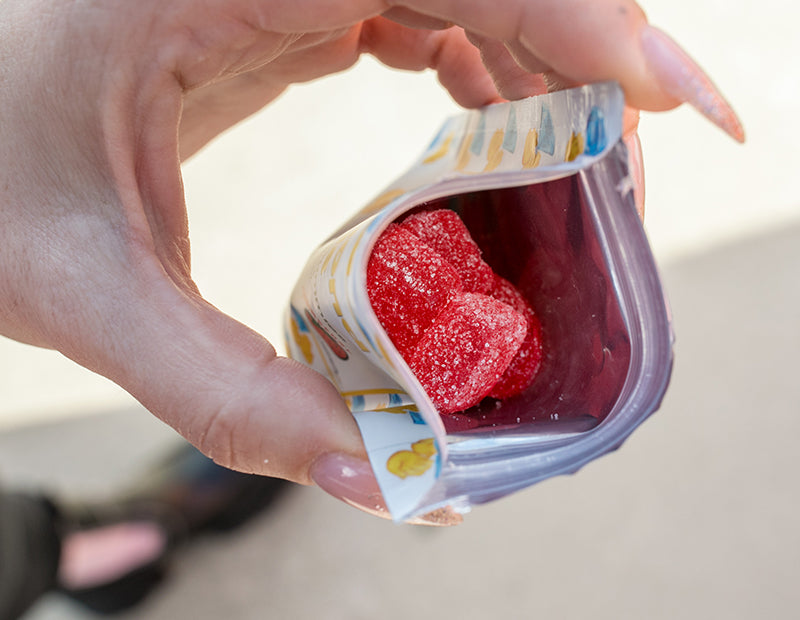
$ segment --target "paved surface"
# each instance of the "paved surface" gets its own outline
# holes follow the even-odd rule
[[[664,275],[673,306],[678,342],[674,379],[663,406],[619,451],[595,462],[574,476],[550,480],[507,499],[475,509],[461,527],[445,530],[397,526],[360,514],[314,489],[298,488],[279,507],[233,535],[202,540],[178,559],[172,580],[130,617],[146,620],[304,618],[347,619],[472,618],[747,619],[795,618],[800,601],[796,583],[800,545],[796,444],[800,431],[800,384],[797,380],[800,331],[800,223],[664,267]],[[0,468],[11,481],[97,494],[107,493],[174,442],[170,431],[137,410],[111,414],[13,430],[0,435]],[[89,617],[54,594],[31,612],[26,620],[68,620]]]

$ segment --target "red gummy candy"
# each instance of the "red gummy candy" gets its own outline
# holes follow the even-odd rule
[[[483,261],[480,249],[471,236],[467,228],[456,213],[448,209],[440,209],[431,211],[424,211],[413,214],[402,221],[400,225],[414,234],[452,264],[462,278],[465,291],[488,294],[494,284],[495,274],[489,265]]]
[[[486,295],[471,293],[461,293],[453,296],[430,327],[425,332],[407,361],[411,369],[440,413],[448,414],[466,409],[476,404],[490,392],[516,354],[525,337],[527,329],[525,317],[508,305]]]
[[[543,359],[541,325],[529,303],[510,282],[496,275],[482,259],[480,250],[455,212],[446,209],[413,214],[399,224],[391,224],[377,242],[367,266],[367,289],[374,311],[397,349],[407,362],[443,418],[447,430],[472,428],[478,421],[459,413],[475,405],[486,396],[505,398],[518,394],[530,385],[538,371]]]
[[[520,393],[531,384],[541,366],[543,355],[541,325],[531,306],[514,285],[497,275],[495,285],[491,293],[492,297],[509,305],[526,318],[527,334],[515,356],[502,376],[491,390],[490,396],[500,399],[509,397]]]
[[[431,325],[452,294],[462,291],[463,287],[460,276],[446,260],[408,231],[394,224],[389,226],[376,243],[367,265],[367,292],[376,315],[399,352],[405,358],[414,348],[426,329]]]

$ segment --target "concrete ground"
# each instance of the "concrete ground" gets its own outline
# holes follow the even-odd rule
[[[170,582],[130,617],[150,620],[192,617],[198,620],[274,618],[607,618],[795,618],[799,607],[800,535],[796,526],[800,497],[793,466],[800,426],[800,361],[800,202],[795,181],[800,144],[792,133],[800,106],[800,38],[795,34],[800,8],[784,0],[675,3],[642,0],[651,20],[676,36],[708,71],[742,116],[749,139],[741,148],[689,109],[643,117],[640,131],[645,149],[648,232],[672,302],[678,343],[673,381],[662,408],[619,450],[570,477],[550,480],[515,496],[475,509],[462,526],[448,531],[401,527],[366,516],[313,489],[298,488],[275,509],[233,535],[204,539],[179,557]],[[290,290],[310,250],[406,167],[455,107],[432,76],[391,73],[366,60],[350,73],[292,89],[270,108],[221,138],[184,167],[193,243],[193,274],[210,302],[279,343],[280,318]],[[73,497],[108,495],[175,443],[175,436],[118,388],[52,353],[0,339],[0,476],[6,485],[47,489]],[[54,594],[32,611],[25,620],[71,620],[90,617]]]
[[[797,527],[800,492],[796,478],[796,442],[800,432],[800,384],[797,379],[800,338],[800,220],[785,228],[665,266],[664,277],[671,296],[679,342],[672,384],[662,408],[617,452],[595,462],[574,476],[554,479],[493,504],[476,508],[461,527],[443,530],[392,525],[357,512],[311,488],[297,488],[281,505],[235,534],[204,539],[179,557],[171,580],[142,607],[124,617],[160,620],[179,618],[248,620],[257,618],[394,619],[445,617],[469,619],[512,618],[707,619],[795,618],[800,601],[796,584],[800,559],[800,531]],[[0,435],[0,469],[12,480],[88,493],[106,493],[174,442],[171,432],[149,417],[130,410],[12,430]],[[92,617],[53,594],[30,613],[27,620],[66,620]],[[77,459],[72,446],[83,440],[86,449]]]

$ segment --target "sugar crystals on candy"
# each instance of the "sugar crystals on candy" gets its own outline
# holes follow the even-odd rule
[[[440,413],[451,413],[469,408],[488,395],[515,355],[526,335],[526,322],[524,317],[508,305],[486,295],[471,293],[462,293],[452,298],[433,323],[425,332],[407,362]]]
[[[373,309],[400,353],[405,357],[411,352],[423,333],[433,322],[452,294],[463,289],[461,279],[452,265],[411,233],[395,225],[390,225],[377,242],[372,252],[367,269],[367,289]]]
[[[491,390],[490,395],[495,398],[502,399],[518,394],[530,384],[540,368],[543,356],[541,325],[531,306],[518,290],[509,282],[497,275],[495,285],[490,293],[493,297],[511,306],[525,317],[527,328],[526,336],[505,372]]]
[[[417,212],[404,219],[400,225],[414,234],[454,266],[461,277],[466,291],[487,294],[493,286],[495,277],[493,270],[482,258],[481,250],[472,238],[467,228],[455,212],[447,209]]]
[[[533,309],[521,293],[508,281],[496,275],[482,259],[480,250],[455,212],[445,209],[419,212],[389,226],[377,241],[367,266],[367,290],[377,317],[440,413],[450,417],[473,406],[485,397],[505,398],[520,393],[530,385],[542,362],[541,327]],[[459,418],[461,427],[469,420]]]

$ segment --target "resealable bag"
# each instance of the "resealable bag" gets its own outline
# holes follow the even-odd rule
[[[616,447],[660,404],[671,372],[673,339],[668,310],[648,242],[635,208],[626,148],[621,140],[624,98],[616,83],[602,83],[469,111],[446,122],[416,164],[312,254],[293,292],[286,318],[288,354],[331,379],[355,416],[389,511],[398,522],[447,505],[460,512],[556,475],[570,473]],[[541,321],[544,355],[541,370],[524,393],[502,400],[489,398],[459,415],[441,417],[374,315],[366,288],[366,266],[374,243],[389,224],[411,210],[421,207],[453,209],[462,219],[493,271],[518,287]]]

